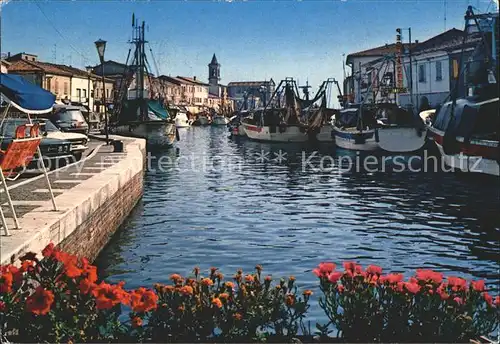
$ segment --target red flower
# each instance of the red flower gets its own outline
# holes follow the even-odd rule
[[[92,291],[95,286],[95,284],[87,278],[83,279],[82,279],[79,284],[79,289],[82,294],[87,294]]]
[[[420,286],[418,284],[414,283],[405,283],[405,286],[408,291],[413,294],[415,294],[420,290]]]
[[[125,304],[129,304],[129,296],[126,291],[122,290],[122,282],[116,285],[112,285],[102,282],[100,284],[92,288],[92,293],[96,299],[96,307],[99,309],[109,309],[116,305],[120,303]]]
[[[492,306],[493,300],[492,296],[487,292],[485,292],[482,294],[485,300],[489,306]]]
[[[0,302],[0,312],[5,312],[6,308],[6,306],[5,302],[1,301]]]
[[[447,285],[443,283],[438,287],[436,291],[440,296],[442,300],[447,300],[449,298],[449,294],[443,289],[445,289]]]
[[[480,280],[478,281],[473,281],[471,282],[471,286],[475,291],[482,292],[485,290],[485,282],[484,280]]]
[[[317,268],[313,269],[313,273],[318,277],[327,277],[328,275],[329,274],[335,270],[336,266],[334,263],[330,262],[321,262],[318,266]]]
[[[381,275],[382,273],[382,268],[378,266],[373,265],[369,265],[366,270],[367,273],[373,275]]]
[[[65,266],[65,272],[66,276],[70,278],[74,278],[79,277],[82,273],[82,269],[78,268],[75,264],[69,264]]]
[[[443,279],[443,275],[441,273],[433,271],[434,270],[417,269],[416,274],[416,278],[420,281],[425,281],[423,282],[431,281],[437,284],[441,283]]]
[[[453,291],[464,290],[466,289],[467,285],[467,281],[461,278],[451,276],[447,278],[448,280],[448,285],[451,286]]]
[[[55,245],[53,243],[49,243],[42,251],[43,258],[44,257],[48,257],[52,256],[55,250]]]
[[[346,288],[342,285],[338,285],[337,289],[339,293],[343,293],[345,289]]]
[[[147,312],[153,310],[157,308],[158,296],[151,290],[146,289],[141,287],[131,293],[130,297],[132,310],[139,313],[142,312]]]
[[[494,302],[495,306],[499,307],[500,305],[500,296],[498,296],[496,297]]]
[[[385,276],[381,276],[380,279],[380,280],[382,283],[387,282],[390,284],[395,284],[402,281],[404,277],[402,274],[396,274],[392,273],[394,274],[389,274]]]
[[[45,290],[42,286],[38,286],[33,294],[28,297],[26,301],[26,309],[30,312],[39,315],[45,315],[50,311],[52,303],[54,302],[54,295],[50,290]]]
[[[10,293],[12,290],[13,279],[13,275],[11,271],[6,271],[1,273],[0,278],[0,293]]]
[[[463,303],[463,299],[459,297],[455,297],[453,300],[459,305],[462,305]]]
[[[340,272],[333,272],[328,275],[328,281],[334,284],[342,277],[342,273]]]
[[[355,272],[356,267],[356,263],[354,262],[345,262],[344,261],[343,266],[346,272],[347,271]]]

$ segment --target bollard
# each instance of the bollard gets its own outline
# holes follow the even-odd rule
[[[123,141],[117,140],[113,140],[112,143],[114,150],[113,152],[116,153],[121,153],[125,150],[124,149]]]

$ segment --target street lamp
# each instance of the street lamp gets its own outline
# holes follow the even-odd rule
[[[105,128],[106,142],[109,146],[109,139],[108,120],[108,116],[106,106],[105,82],[104,73],[104,56],[106,45],[106,41],[100,39],[94,42],[98,53],[101,65],[101,71],[103,87],[102,102],[102,103],[104,107],[105,123]]]

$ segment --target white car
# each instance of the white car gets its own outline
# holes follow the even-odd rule
[[[88,148],[88,143],[89,141],[88,136],[80,133],[64,132],[57,128],[50,120],[46,119],[37,119],[36,122],[40,123],[41,132],[43,132],[45,137],[49,138],[62,140],[71,142],[70,153],[74,156],[76,160],[80,160],[83,154]]]

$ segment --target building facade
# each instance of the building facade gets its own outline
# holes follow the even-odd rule
[[[236,110],[244,107],[245,99],[247,100],[247,104],[249,108],[266,106],[264,105],[269,102],[275,90],[276,85],[272,78],[268,81],[258,81],[230,82],[228,85],[228,97],[234,101]],[[249,101],[255,103],[251,107],[248,103]]]

